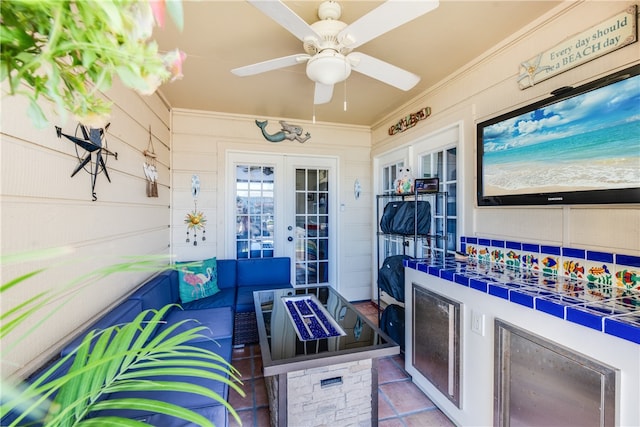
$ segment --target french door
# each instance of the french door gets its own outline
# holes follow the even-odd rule
[[[234,219],[228,222],[227,239],[227,256],[240,259],[247,258],[285,256],[292,259],[292,281],[296,286],[335,284],[336,270],[336,173],[337,163],[336,158],[292,156],[233,152],[228,154],[227,163],[229,191],[227,216]]]

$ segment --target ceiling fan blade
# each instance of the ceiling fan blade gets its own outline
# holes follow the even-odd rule
[[[347,57],[351,64],[353,70],[405,91],[411,90],[420,80],[420,77],[410,72],[383,61],[360,52],[355,52],[348,55]]]
[[[338,35],[338,40],[348,47],[353,49],[358,47],[377,37],[425,14],[433,10],[439,6],[439,0],[389,0],[346,27]]]
[[[311,57],[306,54],[295,54],[284,57],[277,58],[253,64],[233,69],[230,71],[234,74],[242,77],[261,73],[291,66],[307,61]]]
[[[300,40],[304,41],[309,38],[320,39],[320,36],[312,29],[310,25],[301,18],[287,6],[280,1],[274,0],[246,0],[251,4],[291,33]]]
[[[327,103],[331,101],[334,87],[334,85],[328,85],[320,83],[316,83],[315,85],[314,100],[314,104],[318,105],[319,104],[323,104]]]

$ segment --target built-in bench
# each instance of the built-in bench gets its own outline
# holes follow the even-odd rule
[[[158,310],[170,304],[177,304],[166,313],[154,336],[184,320],[195,320],[186,323],[177,330],[204,325],[207,329],[203,337],[188,344],[215,352],[230,364],[234,345],[241,345],[257,337],[253,299],[253,291],[291,287],[290,278],[290,259],[282,257],[233,260],[206,260],[201,263],[182,263],[151,278],[123,301],[63,348],[61,357],[72,353],[82,341],[88,332],[131,322],[143,311],[151,309]],[[133,397],[157,399],[193,410],[210,420],[217,426],[228,426],[228,415],[225,407],[212,399],[190,393],[148,391],[117,393],[113,397]],[[184,425],[184,420],[161,414],[131,410],[117,410],[108,414],[144,421],[152,425],[163,426],[173,426]],[[185,377],[184,381],[201,385],[215,392],[224,399],[228,398],[228,386],[221,382],[206,378]],[[243,337],[234,340],[234,327],[237,315],[242,318]],[[68,371],[71,359],[56,372],[57,378]],[[11,413],[2,418],[1,425],[7,425],[17,415]],[[40,370],[28,380],[33,381],[44,372]]]

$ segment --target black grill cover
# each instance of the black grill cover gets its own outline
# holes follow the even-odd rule
[[[392,255],[385,259],[378,273],[378,284],[379,288],[400,302],[404,302],[405,298],[404,285],[404,270],[403,261],[406,259],[411,259],[411,257],[406,255]]]

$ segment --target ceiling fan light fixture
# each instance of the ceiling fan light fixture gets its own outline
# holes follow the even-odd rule
[[[308,77],[313,81],[327,85],[331,85],[346,80],[349,76],[351,72],[351,66],[345,56],[334,51],[326,50],[317,54],[308,61],[306,71]]]

